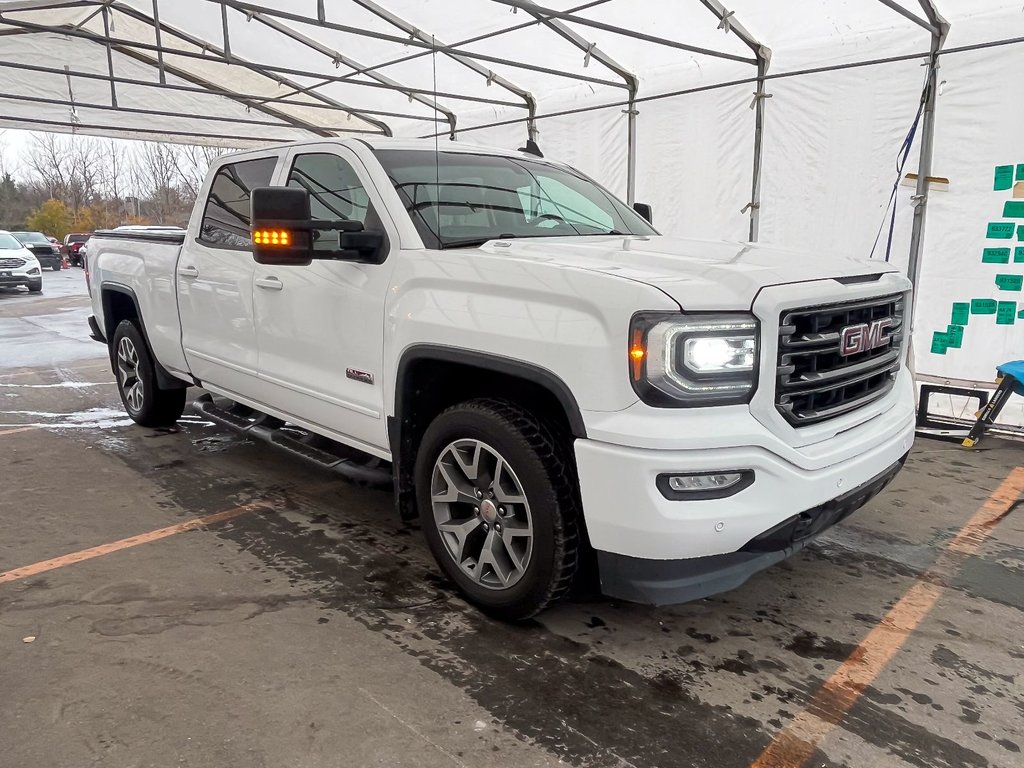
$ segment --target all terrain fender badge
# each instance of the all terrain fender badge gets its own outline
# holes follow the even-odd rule
[[[347,378],[371,385],[374,383],[374,378],[372,373],[367,372],[352,368],[346,368],[346,374]]]

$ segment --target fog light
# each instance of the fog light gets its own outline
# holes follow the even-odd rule
[[[675,475],[669,476],[669,486],[672,490],[681,492],[710,490],[727,488],[739,482],[742,476],[739,472],[730,473],[703,475]]]
[[[662,474],[658,475],[656,482],[658,488],[666,498],[674,500],[694,500],[724,498],[735,494],[752,484],[754,479],[753,470],[731,470],[722,472]]]

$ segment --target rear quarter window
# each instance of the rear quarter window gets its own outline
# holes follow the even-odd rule
[[[277,163],[276,156],[223,165],[215,174],[205,206],[200,229],[199,240],[210,245],[233,248],[251,248],[250,221],[251,211],[250,202],[252,189],[256,187],[269,186]]]

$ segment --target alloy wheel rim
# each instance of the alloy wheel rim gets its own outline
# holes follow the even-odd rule
[[[530,507],[521,483],[510,465],[498,451],[480,440],[462,439],[450,443],[440,454],[434,464],[430,487],[433,516],[446,550],[463,573],[475,583],[492,590],[505,590],[518,583],[529,567],[534,539]]]
[[[123,336],[119,341],[117,353],[117,369],[119,385],[123,393],[128,407],[134,414],[142,410],[144,392],[142,380],[139,375],[139,359],[137,351],[131,339]]]

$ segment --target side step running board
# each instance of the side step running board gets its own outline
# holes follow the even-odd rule
[[[225,408],[217,404],[211,395],[205,394],[194,401],[193,408],[196,412],[211,421],[250,437],[261,440],[315,464],[320,467],[337,473],[358,484],[382,488],[392,486],[392,474],[390,465],[385,462],[375,465],[371,462],[380,461],[366,454],[366,464],[340,456],[311,444],[317,437],[298,428],[288,427],[277,418],[240,406]],[[332,443],[346,452],[352,452],[348,448]]]

